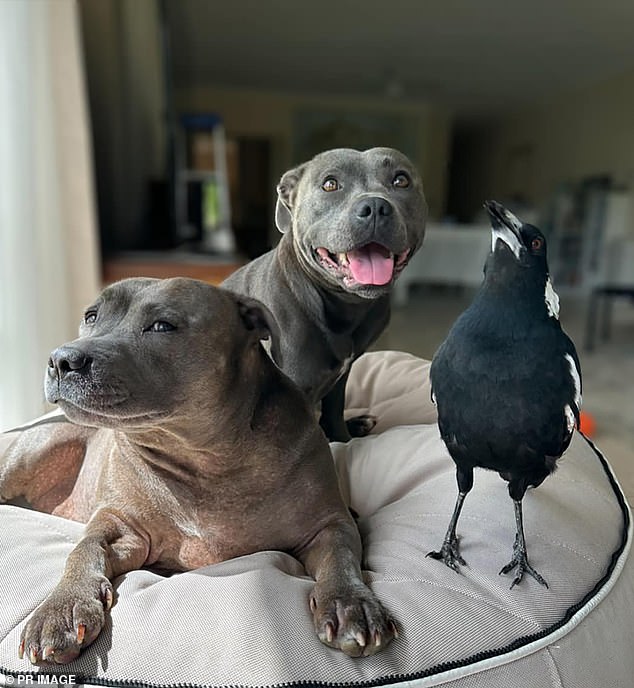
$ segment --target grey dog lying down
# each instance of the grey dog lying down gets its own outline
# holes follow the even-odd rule
[[[360,534],[341,497],[327,440],[314,418],[311,405],[296,386],[282,374],[261,347],[260,340],[280,336],[270,312],[259,302],[191,279],[129,279],[107,287],[85,313],[79,338],[51,352],[45,383],[47,399],[62,408],[68,420],[38,424],[17,433],[0,458],[0,496],[3,502],[24,497],[34,508],[86,523],[84,536],[69,555],[61,581],[27,621],[19,649],[33,664],[70,662],[100,634],[108,608],[116,601],[113,580],[126,572],[146,566],[175,571],[185,571],[260,550],[281,550],[296,556],[316,582],[307,602],[319,640],[352,656],[370,655],[385,647],[396,635],[395,623],[362,579]]]

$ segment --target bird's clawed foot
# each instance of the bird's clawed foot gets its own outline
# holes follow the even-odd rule
[[[529,564],[526,551],[522,548],[516,542],[514,546],[512,560],[500,570],[499,574],[507,574],[517,567],[516,575],[510,587],[510,589],[521,582],[525,573],[529,574],[540,584],[547,588],[549,587],[545,579]]]
[[[460,574],[459,565],[467,566],[466,562],[460,554],[459,539],[456,535],[445,539],[440,551],[430,551],[426,556],[437,560],[441,560],[450,568],[459,573]]]

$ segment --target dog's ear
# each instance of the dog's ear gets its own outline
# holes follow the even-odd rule
[[[306,163],[285,172],[277,186],[277,192],[278,196],[276,204],[275,217],[275,222],[278,229],[281,233],[285,233],[291,228],[292,220],[292,211],[295,199],[297,185],[305,170]]]
[[[269,349],[271,356],[278,366],[281,366],[279,343],[281,339],[281,333],[278,324],[270,310],[262,303],[256,299],[240,295],[236,295],[236,299],[240,315],[247,330],[254,331],[259,340],[270,340],[270,344]]]

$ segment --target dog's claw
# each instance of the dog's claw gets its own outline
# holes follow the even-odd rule
[[[397,627],[395,622],[394,621],[390,621],[389,623],[390,629],[391,630],[394,637],[394,639],[398,639],[399,635]]]
[[[113,593],[111,588],[104,585],[103,590],[104,605],[105,611],[109,611],[111,609],[113,602]]]
[[[113,595],[109,582],[105,585],[102,577],[84,588],[76,587],[65,589],[61,583],[51,594],[33,613],[24,626],[20,639],[19,656],[27,655],[32,664],[66,664],[76,659],[82,649],[93,642],[103,626],[105,614],[104,607],[108,606]]]
[[[314,613],[317,607],[317,603],[314,597],[311,596],[309,601],[310,611]]]
[[[352,657],[370,656],[386,647],[397,634],[393,620],[369,589],[360,586],[352,591],[346,590],[339,593],[330,591],[323,592],[318,590],[314,597],[316,603],[314,612],[314,621],[318,636],[325,645],[339,650]]]
[[[21,661],[24,657],[25,644],[25,640],[23,639],[22,639],[19,645],[18,652],[18,656]]]

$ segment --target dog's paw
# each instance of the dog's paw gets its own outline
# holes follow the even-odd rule
[[[376,416],[370,414],[366,414],[350,418],[346,422],[347,429],[351,437],[364,437],[368,435],[377,424],[377,420]]]
[[[35,610],[22,631],[19,652],[20,659],[26,655],[32,664],[40,665],[48,663],[65,664],[76,659],[82,649],[94,641],[104,625],[106,611],[110,609],[113,599],[113,589],[108,579],[101,577],[92,581],[71,585],[60,584],[46,600]]]
[[[383,649],[398,635],[396,624],[392,617],[384,608],[369,588],[363,584],[331,592],[319,590],[317,585],[310,596],[310,606],[316,631],[321,642],[328,646],[339,650],[352,657],[370,656]]]

